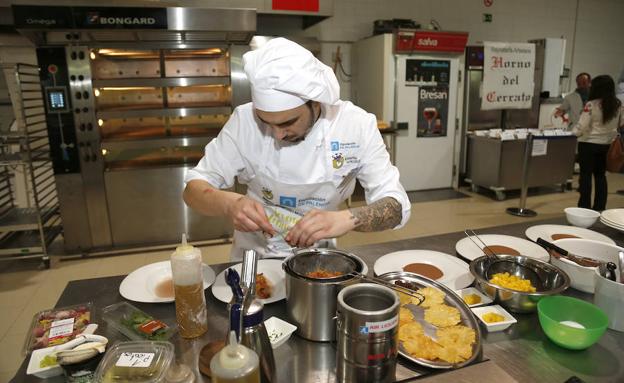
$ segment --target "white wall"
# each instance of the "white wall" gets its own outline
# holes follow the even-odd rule
[[[317,37],[322,43],[322,60],[332,66],[332,53],[340,44],[346,71],[350,72],[348,52],[350,43],[371,35],[374,19],[413,18],[425,26],[433,18],[446,30],[469,31],[469,44],[490,40],[497,41],[524,42],[528,40],[546,37],[564,37],[567,41],[565,67],[571,67],[572,77],[585,70],[593,75],[609,74],[616,79],[624,65],[624,0],[493,0],[492,7],[485,7],[483,0],[334,0],[334,16],[323,21],[305,31],[296,33]],[[342,93],[344,98],[351,94],[351,84],[341,79]],[[494,22],[482,23],[483,13],[492,13]]]

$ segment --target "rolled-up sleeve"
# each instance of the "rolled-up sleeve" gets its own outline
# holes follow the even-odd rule
[[[237,144],[240,130],[240,117],[236,109],[216,138],[206,145],[204,155],[196,166],[187,173],[184,180],[185,184],[193,180],[203,180],[209,183],[216,188],[223,189],[232,187],[236,176],[244,170],[244,162]]]
[[[361,167],[357,178],[365,190],[365,195],[367,204],[374,202],[386,197],[391,197],[398,201],[402,206],[402,219],[400,224],[393,229],[398,229],[404,226],[410,218],[411,204],[405,191],[400,182],[400,177],[398,169],[391,164],[389,155],[382,137],[377,127],[375,116],[369,114],[370,121],[365,128],[364,133],[365,144],[363,146],[362,155],[360,165]]]

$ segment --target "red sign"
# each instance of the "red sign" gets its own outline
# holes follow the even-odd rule
[[[272,0],[272,9],[275,10],[294,11],[315,12],[319,12],[319,0]]]
[[[435,31],[413,30],[399,30],[396,32],[395,47],[395,53],[408,53],[416,51],[450,52],[455,53],[459,53],[463,52],[468,40],[468,32],[449,32]]]

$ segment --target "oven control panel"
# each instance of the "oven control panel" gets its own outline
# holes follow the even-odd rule
[[[44,103],[51,156],[55,174],[80,173],[80,163],[74,123],[71,99],[69,95],[69,77],[66,62],[65,47],[44,47],[37,49],[37,56],[40,69],[40,79],[45,103]]]

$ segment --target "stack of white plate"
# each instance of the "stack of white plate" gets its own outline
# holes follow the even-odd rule
[[[610,209],[602,212],[600,217],[600,221],[607,226],[611,227],[617,230],[624,232],[624,209]]]

